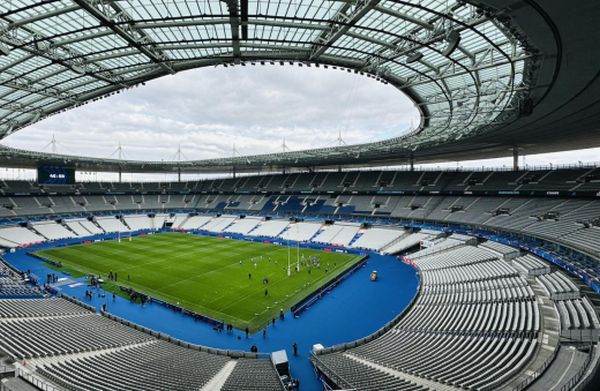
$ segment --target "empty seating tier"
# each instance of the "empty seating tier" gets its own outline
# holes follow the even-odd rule
[[[262,359],[239,359],[236,363],[234,369],[221,388],[221,391],[237,391],[241,390],[250,391],[272,391],[281,390],[281,382],[277,373],[273,371],[273,365],[270,360]]]
[[[159,391],[168,390],[198,390],[212,378],[216,375],[229,359],[225,356],[220,356],[181,347],[162,341],[152,341],[151,343],[126,348],[119,350],[42,366],[37,371],[50,380],[70,390],[97,390],[108,391],[118,389]]]
[[[534,360],[541,336],[542,317],[536,296],[529,284],[500,253],[485,248],[461,244],[455,247],[444,248],[416,259],[415,266],[423,268],[420,294],[406,313],[389,330],[373,340],[360,344],[316,352],[313,363],[330,380],[342,387],[362,389],[372,376],[387,384],[397,381],[407,387],[443,388],[447,386],[478,389],[495,389],[511,381]]]
[[[559,271],[539,276],[537,278],[548,294],[553,300],[560,300],[577,299],[580,295],[579,288],[563,273]]]
[[[0,300],[0,318],[16,318],[39,317],[43,317],[67,315],[84,315],[89,313],[89,310],[69,301],[61,299],[16,299],[12,300]]]
[[[15,359],[28,359],[28,370],[33,370],[45,381],[70,390],[174,390],[198,390],[214,378],[223,377],[223,389],[272,390],[282,390],[283,386],[271,361],[265,358],[246,358],[234,359],[222,353],[213,353],[194,346],[184,346],[160,339],[146,332],[134,329],[116,320],[97,314],[78,304],[61,298],[41,298],[26,300],[0,300],[0,352],[11,356]],[[233,366],[233,371],[225,371],[226,363]]]
[[[100,315],[92,314],[74,315],[16,318],[0,319],[0,346],[2,350],[18,359],[41,357],[60,354],[69,354],[100,349],[106,349],[138,342],[149,340],[150,336],[110,320]]]

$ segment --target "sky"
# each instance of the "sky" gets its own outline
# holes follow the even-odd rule
[[[233,154],[234,145],[237,154],[253,154],[283,151],[283,138],[287,149],[291,150],[338,145],[340,132],[343,142],[348,144],[372,141],[394,136],[407,131],[412,124],[418,124],[418,114],[413,104],[398,90],[373,79],[339,70],[278,65],[274,66],[221,67],[192,70],[150,81],[145,85],[49,118],[22,130],[7,138],[5,144],[16,147],[51,152],[53,147],[49,145],[53,132],[57,141],[55,147],[57,152],[100,157],[117,156],[116,149],[121,142],[124,158],[151,160],[176,159],[179,144],[185,159],[229,157]]]
[[[2,141],[5,145],[32,150],[99,157],[119,157],[118,145],[122,145],[121,156],[126,159],[161,160],[177,160],[180,145],[182,160],[226,157],[283,151],[283,139],[287,150],[292,150],[339,145],[340,134],[343,143],[350,144],[374,141],[403,134],[419,123],[418,114],[412,102],[397,89],[367,77],[345,71],[303,66],[249,66],[215,67],[192,70],[150,81],[145,85],[49,118],[15,133]],[[521,157],[521,165],[556,165],[598,162],[600,149],[585,150]],[[424,166],[429,167],[509,167],[512,163],[510,158]],[[56,140],[54,145],[50,144],[53,133]]]

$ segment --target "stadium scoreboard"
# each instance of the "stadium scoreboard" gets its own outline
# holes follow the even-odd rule
[[[66,185],[75,184],[75,168],[73,167],[58,165],[39,165],[37,169],[37,180],[39,184]]]

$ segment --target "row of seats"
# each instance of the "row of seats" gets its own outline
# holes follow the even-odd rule
[[[581,299],[567,300],[558,301],[557,306],[560,314],[561,324],[561,336],[571,340],[582,341],[598,341],[600,334],[600,324],[597,313],[593,306],[586,296]]]
[[[443,243],[451,242],[452,247],[448,247],[443,245],[436,245],[431,249],[436,252],[428,256],[415,257],[415,254],[423,254],[421,251],[411,254],[410,258],[419,269],[423,271],[428,270],[433,270],[449,268],[497,259],[496,255],[482,248],[461,245],[463,242],[450,239],[443,239]]]
[[[237,391],[242,390],[246,391],[281,390],[281,382],[277,374],[273,369],[272,363],[267,360],[258,360],[238,359],[232,372],[221,388],[221,391]]]
[[[38,185],[34,182],[18,181],[0,181],[0,194],[30,193],[35,194],[51,193],[136,192],[141,193],[221,191],[271,191],[280,192],[284,190],[299,191],[321,190],[326,191],[334,191],[346,188],[350,190],[371,190],[375,189],[402,190],[460,191],[469,190],[567,190],[571,191],[600,190],[599,180],[600,169],[590,168],[567,169],[530,171],[453,171],[359,171],[279,174],[185,182],[137,183],[84,182],[69,186]]]
[[[122,390],[153,390],[157,391],[168,390],[198,390],[212,378],[230,360],[225,356],[221,356],[184,348],[162,341],[154,341],[151,343],[115,351],[72,360],[67,360],[54,364],[45,365],[38,369],[39,373],[54,382],[69,389],[76,390],[88,390],[109,391],[117,389]]]
[[[421,240],[423,234],[412,234],[400,229],[374,227],[362,230],[358,225],[346,224],[335,224],[325,225],[320,222],[300,222],[292,223],[284,219],[266,220],[256,217],[239,218],[231,215],[215,217],[203,215],[176,214],[172,216],[164,214],[151,217],[147,215],[107,216],[98,216],[91,219],[69,219],[62,221],[64,225],[52,220],[32,223],[30,228],[22,227],[0,227],[0,246],[11,248],[49,240],[82,237],[103,233],[128,232],[161,228],[165,222],[171,223],[172,228],[178,230],[201,230],[214,233],[237,233],[251,236],[276,238],[295,241],[311,241],[328,244],[333,244],[377,251],[386,249],[390,246],[405,240]],[[55,234],[48,234],[51,230]]]
[[[333,224],[329,225],[325,225],[313,239],[314,242],[346,247],[350,244],[360,229],[359,224]]]
[[[62,354],[69,354],[94,350],[111,348],[151,339],[150,335],[142,333],[110,320],[100,315],[86,314],[54,316],[48,316],[40,318],[11,318],[0,321],[0,345],[4,351],[20,359],[41,357]]]
[[[459,334],[394,330],[372,343],[366,344],[351,350],[351,354],[402,372],[438,382],[465,388],[484,389],[492,389],[513,376],[533,357],[537,344],[537,339],[511,335],[491,334]]]
[[[463,265],[459,267],[433,270],[426,270],[421,273],[423,282],[429,285],[444,285],[477,280],[482,280],[499,278],[517,275],[518,273],[513,266],[503,261],[495,260],[485,262]]]
[[[431,254],[446,250],[463,245],[464,242],[459,240],[448,238],[440,237],[436,237],[438,238],[424,242],[422,246],[423,248],[411,254],[411,259],[413,260],[430,255]]]
[[[39,295],[38,291],[34,288],[29,285],[23,283],[11,277],[0,277],[0,298],[30,297],[34,297]]]
[[[0,318],[17,318],[40,317],[49,317],[69,315],[84,315],[90,312],[81,306],[66,300],[54,298],[48,299],[22,299],[0,300]]]
[[[230,373],[225,370],[223,389],[272,390],[282,390],[283,386],[273,365],[268,358],[245,358],[235,359],[223,354],[219,354],[158,339],[152,335],[91,311],[76,303],[60,298],[41,298],[25,300],[0,300],[0,352],[8,355],[14,359],[28,359],[37,373],[50,382],[66,389],[79,391],[146,390],[199,390],[210,381],[228,365],[233,367]]]
[[[562,300],[575,299],[579,298],[580,294],[579,288],[575,285],[573,281],[560,271],[550,273],[541,275],[536,278],[544,288],[549,296],[554,300]]]
[[[21,298],[30,298],[39,296],[38,289],[24,281],[21,275],[12,270],[4,261],[0,256],[0,299]]]
[[[544,274],[550,273],[550,269],[549,265],[543,262],[536,257],[530,254],[525,254],[525,255],[517,257],[513,259],[513,265],[524,275],[528,277],[532,277]]]
[[[383,248],[402,237],[407,233],[405,231],[400,229],[394,230],[379,228],[372,228],[362,232],[360,236],[350,245],[350,247],[363,249],[374,250],[378,251]]]
[[[428,304],[459,303],[478,303],[495,302],[518,301],[533,300],[535,295],[530,285],[525,280],[520,277],[511,277],[507,278],[473,282],[468,283],[469,288],[464,286],[468,284],[453,285],[454,290],[448,291],[440,291],[431,288],[439,288],[440,286],[434,286],[424,287],[423,292],[428,294],[422,295],[419,299],[419,303]]]
[[[417,258],[414,262],[417,267],[423,265],[420,294],[406,314],[386,333],[371,341],[346,350],[315,355],[314,362],[318,369],[333,381],[339,376],[350,383],[343,386],[358,388],[378,365],[395,374],[392,378],[401,380],[421,379],[420,384],[440,388],[446,385],[464,388],[483,389],[498,388],[519,373],[535,356],[542,324],[538,301],[531,286],[501,254],[487,248],[464,244],[471,241],[466,237],[459,246],[441,249]],[[368,362],[374,367],[367,370]]]
[[[296,222],[298,223],[293,223],[288,226],[285,231],[280,234],[279,237],[285,240],[299,241],[302,242],[307,241],[314,237],[321,228],[321,223],[303,222]]]
[[[426,390],[429,388],[420,386],[367,365],[342,354],[335,353],[333,354],[319,356],[318,360],[320,368],[333,371],[335,377],[342,389],[352,389],[368,391],[417,391]]]
[[[600,201],[587,199],[503,197],[479,196],[408,196],[397,195],[382,197],[365,209],[365,201],[378,196],[324,196],[321,202],[313,203],[316,197],[312,195],[291,195],[281,196],[230,194],[214,195],[176,195],[166,197],[160,204],[119,202],[120,197],[134,197],[109,195],[88,196],[80,203],[74,201],[76,197],[57,196],[34,197],[0,197],[0,217],[73,213],[92,213],[98,211],[109,211],[113,213],[135,209],[172,210],[185,209],[237,214],[245,213],[310,215],[314,214],[348,216],[358,215],[373,218],[396,218],[433,220],[454,223],[480,224],[493,228],[516,230],[557,242],[600,256],[600,228],[595,226],[600,216]],[[58,199],[66,197],[73,207],[57,208]],[[191,197],[195,199],[194,203],[179,202],[181,197]],[[600,275],[600,266],[590,265],[594,274]],[[262,197],[260,205],[249,201],[256,197]],[[278,232],[267,236],[278,236]]]

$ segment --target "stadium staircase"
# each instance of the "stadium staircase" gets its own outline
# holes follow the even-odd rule
[[[65,229],[72,233],[74,237],[78,237],[81,236],[70,227],[66,224],[65,225],[64,220],[61,224]]]
[[[353,243],[355,243],[363,234],[363,233],[359,231],[353,238],[350,242],[349,241],[348,247],[352,247]]]
[[[209,382],[202,387],[200,391],[219,391],[222,389],[226,382],[233,372],[237,364],[237,361],[228,361],[223,367]]]
[[[387,253],[387,250],[403,240],[412,234],[411,232],[405,231],[402,235],[392,241],[384,246],[378,251],[383,254]]]
[[[36,369],[40,367],[43,368],[46,366],[73,360],[83,359],[95,357],[110,353],[116,353],[138,347],[146,346],[157,343],[156,339],[121,346],[102,349],[72,353],[54,355],[28,359],[27,362],[28,367],[32,367]]]
[[[35,225],[30,224],[29,223],[27,228],[36,234],[42,237],[46,240],[47,240],[51,239],[47,237],[37,230],[35,229]]]
[[[352,354],[353,353],[345,353],[344,355],[350,359],[379,371],[404,380],[418,387],[425,389],[444,391],[459,391],[463,389],[459,388],[450,385],[442,384],[437,382],[431,381],[427,379],[415,376],[409,373],[403,372],[380,365],[375,362],[370,361]]]

